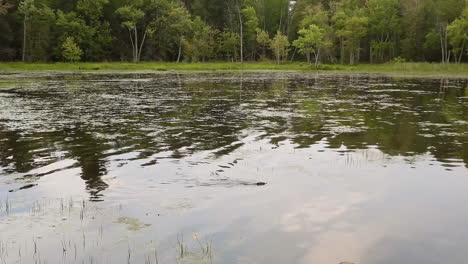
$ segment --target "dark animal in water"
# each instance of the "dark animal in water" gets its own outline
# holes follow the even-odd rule
[[[248,186],[263,186],[267,184],[268,183],[262,182],[253,182],[255,183],[247,182],[243,182],[240,184]]]
[[[11,192],[16,192],[16,191],[28,189],[33,187],[37,185],[38,184],[27,184],[29,185],[25,185],[21,187],[20,188],[15,190],[15,189],[8,191]]]

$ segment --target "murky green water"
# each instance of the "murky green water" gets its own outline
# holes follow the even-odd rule
[[[466,250],[468,211],[464,209],[468,200],[468,81],[464,79],[399,78],[378,76],[319,75],[294,73],[256,73],[66,74],[0,74],[0,263],[157,263],[206,263],[338,263],[345,261],[360,263],[464,263],[468,258]]]

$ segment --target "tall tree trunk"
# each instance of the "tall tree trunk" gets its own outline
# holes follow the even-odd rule
[[[179,48],[178,52],[177,63],[181,62],[180,61],[182,49],[182,36],[179,41]]]
[[[134,57],[133,61],[136,62],[138,62],[138,31],[136,27],[134,28],[135,44]]]
[[[464,39],[462,43],[461,50],[460,48],[460,53],[458,59],[458,63],[462,63],[461,62],[463,55],[464,51],[465,43],[466,40]]]
[[[441,62],[444,63],[445,63],[445,57],[444,50],[445,52],[444,46],[442,34],[440,34],[440,38],[441,50],[441,57],[442,55]]]
[[[277,59],[277,63],[279,66],[281,58],[280,53],[279,47],[278,49],[277,47],[276,53],[277,57],[276,55]]]
[[[23,20],[23,46],[22,61],[25,62],[26,56],[26,35],[27,31],[26,27],[27,23],[26,22],[27,18],[26,14]]]
[[[147,34],[147,30],[145,28],[145,33],[144,33],[142,41],[141,41],[138,53],[138,58],[137,56],[138,63],[141,59],[141,54],[144,43],[146,39]]]
[[[294,62],[293,61],[295,57],[295,55],[297,51],[297,47],[296,46],[291,57],[290,62]]]
[[[132,48],[132,57],[134,58],[132,58],[134,61],[135,57],[135,44],[133,39],[132,32],[130,28],[128,28],[130,40],[131,40]]]
[[[284,32],[282,28],[283,22],[282,23],[283,19],[283,11],[284,10],[280,9],[280,18],[278,31],[279,30],[282,32]]]
[[[356,63],[359,64],[360,60],[360,52],[361,50],[359,46],[357,49],[357,58]]]
[[[446,62],[449,63],[450,61],[451,52],[449,51],[448,44],[448,35],[447,26],[444,26],[443,31],[444,29],[444,37],[446,52],[447,56],[446,58]]]
[[[290,28],[291,26],[292,20],[295,14],[295,5],[293,6],[292,7],[290,11],[290,5],[292,1],[290,1],[288,0],[287,11],[288,14],[286,28],[286,36],[289,36],[290,32]]]
[[[439,31],[441,48],[442,62],[443,63],[447,63],[449,62],[450,54],[448,51],[448,39],[446,25],[445,23],[441,23],[439,26]]]
[[[242,65],[243,63],[243,30],[243,21],[241,12],[240,3],[238,3],[238,11],[240,27],[240,61]]]
[[[320,49],[318,46],[317,51],[317,53],[315,55],[315,66],[318,70],[318,65],[320,53]]]
[[[343,64],[344,64],[344,42],[342,38],[340,38],[340,63]]]

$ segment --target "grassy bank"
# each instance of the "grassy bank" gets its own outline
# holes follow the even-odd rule
[[[0,71],[79,71],[77,70],[86,71],[166,71],[170,70],[193,71],[204,71],[227,70],[311,70],[315,68],[306,64],[295,63],[289,64],[277,65],[273,63],[246,63],[242,64],[238,63],[216,62],[200,63],[180,63],[158,62],[124,63],[126,62],[98,63],[26,63],[15,62],[11,63],[0,63]]]
[[[242,64],[238,63],[215,62],[203,63],[175,63],[153,62],[131,63],[114,62],[112,63],[31,63],[12,62],[8,63],[0,63],[0,71],[8,72],[29,71],[130,71],[166,71],[170,70],[191,71],[213,71],[218,70],[222,71],[237,70],[284,70],[307,71],[318,71],[315,67],[306,63],[290,63],[278,65],[272,62],[251,62]],[[390,63],[386,64],[362,64],[353,66],[345,65],[321,65],[319,71],[367,72],[372,73],[391,73],[414,74],[434,74],[441,75],[445,74],[456,75],[468,75],[468,64],[450,64],[426,63]]]

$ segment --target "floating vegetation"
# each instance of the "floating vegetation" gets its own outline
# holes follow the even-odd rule
[[[10,214],[10,209],[11,211],[12,206],[11,202],[8,196],[7,196],[4,201],[0,200],[0,212],[3,211],[8,215]]]
[[[151,226],[151,224],[146,224],[135,218],[127,217],[119,217],[115,222],[115,223],[122,224],[126,225],[128,230],[133,231],[138,231],[144,228]]]
[[[7,255],[8,257],[7,246],[5,242],[4,244],[4,242],[0,240],[0,263],[4,263],[4,264],[8,263],[6,261]]]

